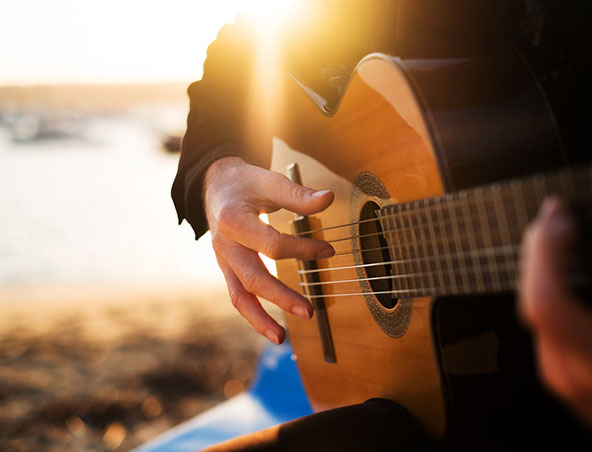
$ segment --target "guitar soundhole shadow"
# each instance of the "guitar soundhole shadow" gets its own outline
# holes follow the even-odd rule
[[[360,214],[359,233],[361,254],[365,272],[370,288],[381,305],[388,309],[394,308],[398,304],[398,299],[392,297],[392,267],[390,263],[391,259],[389,254],[388,245],[384,236],[380,222],[377,217],[376,212],[380,207],[376,202],[369,201],[362,208]]]

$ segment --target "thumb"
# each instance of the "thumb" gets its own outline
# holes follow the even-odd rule
[[[295,183],[283,175],[277,173],[276,177],[270,178],[266,187],[267,198],[279,207],[287,209],[298,214],[307,215],[319,212],[327,208],[334,201],[334,193],[330,190],[316,190]]]

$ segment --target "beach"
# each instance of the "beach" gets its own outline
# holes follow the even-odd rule
[[[187,419],[243,391],[250,383],[263,341],[233,309],[225,293],[220,291],[200,292],[199,288],[167,286],[134,288],[77,286],[0,290],[0,299],[11,302],[2,304],[0,320],[0,444],[3,451],[128,451]]]
[[[187,223],[179,226],[170,193],[179,156],[161,149],[164,133],[182,129],[186,112],[185,85],[127,87],[74,87],[16,88],[0,90],[0,284],[0,451],[127,451],[249,387],[263,341],[232,308],[207,235],[198,241]]]

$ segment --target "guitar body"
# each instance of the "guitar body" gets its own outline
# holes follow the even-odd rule
[[[518,57],[512,54],[478,59],[425,61],[404,61],[378,54],[367,57],[357,67],[338,106],[329,115],[296,84],[290,97],[288,125],[275,141],[272,168],[284,173],[287,165],[298,162],[303,185],[335,191],[335,202],[325,211],[310,218],[312,230],[341,225],[350,225],[311,233],[313,237],[333,242],[338,256],[317,262],[319,269],[337,268],[319,273],[321,281],[350,281],[338,285],[323,285],[323,294],[349,293],[358,295],[324,298],[336,362],[326,362],[317,323],[287,315],[286,322],[302,379],[311,403],[316,411],[359,403],[375,397],[388,398],[400,404],[420,420],[433,437],[441,438],[455,430],[466,428],[462,420],[475,415],[463,401],[472,398],[472,392],[464,392],[463,384],[450,384],[458,376],[466,376],[469,381],[499,373],[499,347],[504,340],[498,327],[514,320],[510,297],[492,296],[477,303],[472,299],[399,298],[394,307],[385,306],[371,291],[360,256],[359,226],[355,224],[367,214],[369,202],[379,207],[431,197],[564,164],[563,154],[545,98],[529,71]],[[294,289],[302,292],[296,260],[277,261],[278,278]],[[281,232],[293,233],[291,212],[281,211],[269,216],[271,224]]]

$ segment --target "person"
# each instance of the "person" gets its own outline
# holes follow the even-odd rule
[[[308,320],[313,314],[309,301],[270,275],[257,255],[258,251],[274,259],[293,257],[306,260],[332,256],[333,248],[320,240],[283,235],[259,220],[258,215],[284,208],[300,214],[314,214],[328,207],[334,198],[331,190],[315,190],[290,182],[285,176],[269,171],[269,143],[254,138],[249,129],[251,73],[255,73],[256,41],[251,23],[241,20],[223,28],[208,50],[203,79],[189,86],[190,110],[178,171],[172,191],[180,222],[187,218],[199,238],[209,227],[216,256],[225,277],[233,304],[255,330],[277,344],[285,339],[284,329],[260,306],[257,296],[270,300],[286,311]],[[591,99],[586,88],[587,63],[581,58],[591,7],[575,1],[488,1],[458,0],[443,2],[424,0],[375,1],[361,2],[328,0],[305,3],[310,13],[285,26],[276,43],[279,48],[278,73],[295,73],[331,103],[338,99],[356,63],[366,54],[378,51],[407,58],[447,58],[486,54],[503,42],[512,45],[527,59],[547,93],[572,164],[588,161],[581,147],[589,115],[578,115]],[[560,199],[548,198],[525,234],[522,249],[519,309],[535,340],[541,379],[592,426],[592,312],[566,288],[564,268],[567,254],[576,237],[574,221]],[[287,450],[286,441],[277,445],[278,430],[233,446],[237,450]],[[370,401],[371,409],[355,409],[332,419],[375,418],[372,413],[398,409]],[[404,423],[412,433],[407,438],[420,449],[433,446],[408,418]],[[326,424],[316,418],[285,430],[299,432],[314,429],[315,425],[335,425],[330,416]]]

